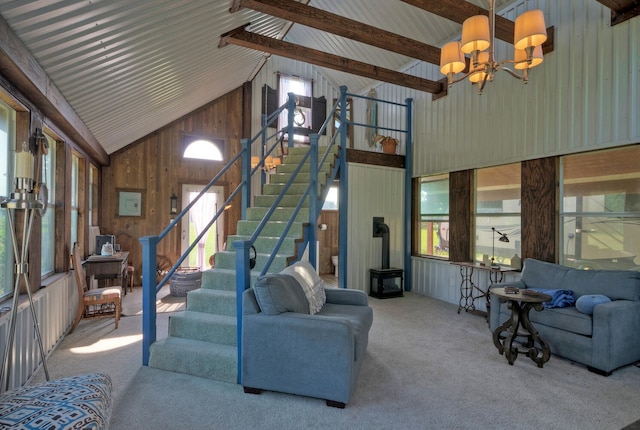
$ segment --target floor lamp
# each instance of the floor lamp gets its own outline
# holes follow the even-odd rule
[[[496,262],[495,257],[495,237],[496,233],[500,236],[498,240],[505,243],[509,243],[509,238],[508,240],[507,234],[499,232],[493,227],[492,226],[493,236],[492,247],[492,251],[491,266],[494,267],[499,267],[499,264]]]
[[[11,368],[15,335],[17,311],[19,300],[21,279],[24,280],[34,325],[35,332],[47,381],[49,381],[49,375],[46,363],[46,358],[31,292],[29,276],[28,251],[36,211],[43,209],[43,202],[39,201],[33,189],[33,156],[24,143],[23,151],[16,154],[15,182],[16,187],[10,198],[1,202],[0,206],[6,209],[15,262],[14,268],[15,280],[9,329],[0,377],[0,392],[9,390]],[[16,235],[14,218],[17,212],[24,212],[22,234],[20,245]],[[37,145],[42,145],[41,141],[36,138]]]

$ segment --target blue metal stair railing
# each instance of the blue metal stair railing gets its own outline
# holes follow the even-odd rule
[[[150,348],[157,338],[156,314],[156,304],[157,294],[175,272],[204,235],[220,216],[231,202],[241,193],[241,217],[246,220],[246,209],[250,206],[251,190],[251,177],[264,166],[265,158],[275,150],[280,141],[276,141],[270,148],[265,151],[269,139],[276,139],[277,133],[269,137],[266,134],[266,127],[274,122],[284,109],[289,109],[291,124],[293,120],[293,108],[295,108],[295,99],[293,94],[289,94],[288,102],[279,108],[272,114],[263,118],[263,122],[265,126],[261,132],[252,139],[242,139],[242,148],[201,191],[159,235],[139,238],[142,246],[143,328],[143,342],[142,355],[143,365],[147,366],[149,362]],[[167,272],[157,285],[155,281],[157,274],[157,246],[181,220],[205,193],[239,160],[241,164],[242,174],[241,181],[200,234],[190,245],[185,252]],[[251,146],[260,136],[262,140],[261,157],[256,167],[251,168]],[[289,131],[293,132],[293,126],[288,126]]]

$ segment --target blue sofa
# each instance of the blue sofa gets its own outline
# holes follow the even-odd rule
[[[246,392],[258,394],[263,390],[275,391],[324,399],[329,406],[344,408],[352,396],[366,353],[369,331],[373,321],[373,312],[369,306],[366,293],[358,290],[327,288],[308,262],[298,262],[278,274],[261,277],[243,295],[241,382]]]
[[[640,272],[623,270],[581,270],[532,259],[525,259],[520,282],[496,284],[490,288],[511,286],[549,290],[568,290],[572,292],[576,305],[554,308],[546,308],[540,312],[530,311],[530,319],[542,338],[548,343],[552,353],[585,365],[592,371],[607,376],[615,369],[640,360]],[[503,302],[492,294],[490,305],[490,328],[492,332],[509,318],[511,312]]]

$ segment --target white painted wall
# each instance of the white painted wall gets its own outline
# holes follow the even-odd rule
[[[347,264],[348,270],[347,287],[369,292],[369,268],[381,268],[382,238],[373,238],[373,217],[384,217],[384,221],[390,230],[390,267],[403,268],[403,256],[404,242],[403,237],[404,177],[404,169],[348,163],[348,183],[349,187],[348,202],[348,237]]]

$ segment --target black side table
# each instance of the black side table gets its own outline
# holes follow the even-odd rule
[[[552,301],[552,297],[546,294],[535,292],[528,294],[523,294],[524,290],[520,290],[516,293],[507,293],[505,287],[491,289],[490,293],[507,302],[512,314],[508,320],[493,332],[493,341],[500,354],[504,354],[511,366],[519,354],[525,354],[530,358],[541,368],[550,358],[550,349],[548,345],[539,335],[529,318],[529,314],[531,307],[537,311],[542,311],[544,302]],[[513,343],[518,338],[524,338],[524,342]],[[525,349],[521,351],[517,348],[518,343]],[[506,331],[506,336],[501,335]]]
[[[403,296],[403,269],[393,268],[386,269],[370,269],[370,294],[368,295],[378,298],[382,298],[399,297]]]

